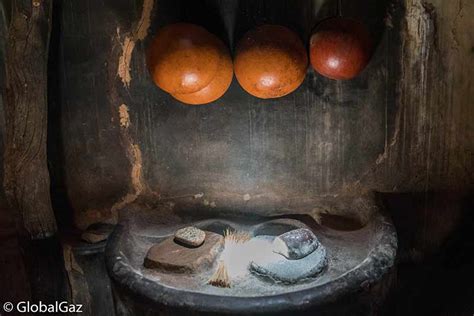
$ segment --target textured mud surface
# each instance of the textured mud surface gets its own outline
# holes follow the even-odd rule
[[[128,223],[122,236],[120,248],[123,255],[119,260],[126,260],[135,273],[148,280],[158,283],[163,286],[190,292],[195,292],[226,296],[253,297],[286,293],[318,286],[337,279],[352,270],[366,260],[373,247],[377,245],[376,232],[383,223],[379,221],[372,221],[363,227],[359,227],[354,230],[337,230],[319,225],[315,222],[284,218],[275,219],[267,218],[250,219],[246,218],[225,219],[217,218],[203,220],[174,218],[166,221],[150,213],[136,217]],[[143,260],[149,248],[153,245],[173,235],[177,229],[188,226],[192,225],[204,230],[222,234],[227,229],[246,232],[252,236],[277,236],[288,231],[298,228],[309,228],[316,235],[326,251],[327,267],[313,278],[310,277],[292,284],[270,280],[253,274],[249,271],[239,274],[231,280],[232,288],[218,288],[207,284],[215,269],[219,260],[210,268],[200,273],[190,274],[180,274],[157,271],[143,267]],[[308,260],[321,260],[320,256],[312,259],[311,254]],[[313,262],[316,267],[319,262]],[[260,251],[265,249],[254,249]]]

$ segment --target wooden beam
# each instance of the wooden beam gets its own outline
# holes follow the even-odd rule
[[[6,128],[4,172],[5,170],[4,187],[7,199],[12,208],[19,211],[21,221],[27,235],[33,239],[45,238],[54,235],[57,229],[51,202],[49,172],[47,166],[47,152],[46,148],[47,134],[47,68],[49,39],[51,30],[52,0],[12,0],[11,17],[8,33],[8,41],[6,49],[6,93],[5,112]]]

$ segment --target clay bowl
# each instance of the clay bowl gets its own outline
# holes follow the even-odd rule
[[[373,214],[358,228],[340,230],[320,225],[310,216],[298,210],[292,210],[291,214],[268,217],[257,213],[247,214],[234,212],[230,213],[224,209],[216,209],[214,213],[196,212],[196,208],[187,203],[181,210],[178,202],[174,214],[164,221],[161,213],[154,210],[141,209],[140,216],[134,215],[123,220],[108,239],[106,253],[107,268],[120,301],[126,302],[130,315],[210,315],[300,315],[347,315],[349,310],[368,311],[374,300],[381,302],[393,276],[393,267],[396,255],[397,241],[395,228],[373,199],[364,199],[364,208]],[[227,229],[246,232],[253,236],[276,236],[296,228],[304,227],[312,230],[327,250],[328,264],[322,274],[298,283],[288,284],[276,283],[270,279],[250,274],[246,277],[232,280],[232,288],[222,288],[211,286],[206,282],[215,270],[217,263],[196,273],[178,273],[157,269],[150,269],[143,266],[148,250],[175,233],[178,228],[192,226],[221,235]],[[350,198],[341,204],[340,198],[328,198],[319,205],[341,205],[351,211],[356,200],[360,202],[361,197]]]
[[[217,37],[201,27],[196,25],[185,23],[178,23],[165,26],[158,31],[148,49],[147,56],[147,65],[155,83],[159,87],[163,90],[171,94],[187,94],[197,92],[208,86],[217,75],[219,66],[222,62],[222,55],[226,53],[222,48],[222,43]]]
[[[297,34],[285,27],[276,25],[263,25],[252,30],[246,33],[237,45],[234,63],[234,69],[236,77],[239,83],[245,91],[252,95],[262,99],[282,97],[292,92],[298,88],[304,80],[306,72],[308,60],[304,45]]]
[[[323,21],[317,28],[310,40],[310,60],[313,67],[317,72],[324,76],[332,79],[341,80],[351,79],[357,76],[365,68],[369,61],[372,50],[372,43],[369,32],[363,23],[349,18],[336,17]]]
[[[220,98],[228,89],[232,81],[233,75],[233,65],[231,57],[228,50],[224,44],[224,43],[218,40],[221,51],[221,56],[219,65],[215,76],[207,86],[196,92],[185,94],[173,94],[172,96],[179,101],[191,105],[197,105],[210,103]]]

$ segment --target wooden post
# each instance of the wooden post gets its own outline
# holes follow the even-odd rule
[[[7,199],[13,209],[19,211],[23,227],[30,238],[35,239],[45,238],[54,235],[57,229],[51,202],[49,172],[47,166],[46,148],[47,134],[47,65],[49,40],[51,29],[52,0],[12,0],[12,10],[6,50],[6,93],[5,112],[6,128],[4,172],[5,170],[4,187]]]

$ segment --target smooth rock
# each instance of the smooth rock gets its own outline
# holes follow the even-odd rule
[[[272,282],[288,284],[293,284],[306,279],[313,278],[320,274],[327,265],[326,250],[324,246],[319,244],[316,250],[304,258],[297,260],[290,260],[279,254],[272,251],[272,246],[275,236],[263,236],[254,237],[250,242],[257,243],[252,246],[261,250],[257,253],[250,263],[249,269],[252,273],[258,276],[263,277],[267,280]]]
[[[174,240],[174,235],[153,246],[149,250],[144,261],[144,266],[148,268],[158,269],[164,271],[183,273],[195,273],[203,271],[212,267],[218,254],[223,250],[224,240],[223,236],[210,232],[205,232],[206,238],[202,246],[195,248],[191,248],[178,244]]]
[[[197,247],[203,244],[206,237],[206,233],[202,230],[198,228],[191,226],[180,229],[178,230],[177,230],[174,236],[175,241],[180,242],[180,243],[194,247]]]
[[[289,231],[275,238],[273,242],[273,251],[284,256],[288,259],[294,260],[301,259],[305,257],[310,254],[317,249],[319,245],[319,241],[312,231],[306,228],[301,228]]]
[[[89,226],[81,235],[81,239],[89,243],[98,243],[102,241],[107,240],[109,236],[112,232],[115,226],[111,224],[101,223],[97,223]]]

